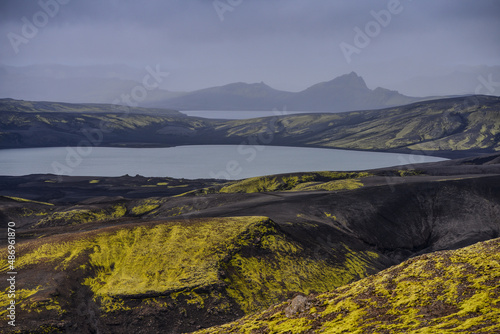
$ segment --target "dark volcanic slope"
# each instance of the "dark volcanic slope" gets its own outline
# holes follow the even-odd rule
[[[190,214],[191,217],[253,215],[266,215],[287,228],[287,223],[308,224],[306,223],[323,224],[336,228],[332,231],[332,240],[340,240],[353,238],[374,247],[395,260],[400,260],[412,255],[443,249],[457,248],[478,241],[498,237],[500,230],[500,176],[487,176],[460,180],[409,183],[390,186],[368,186],[354,190],[334,192],[309,192],[209,195],[200,200],[199,212]],[[194,199],[182,201],[178,199],[177,206],[193,203]]]
[[[190,144],[184,139],[199,129],[210,127],[209,122],[200,119],[187,117],[179,112],[165,109],[130,108],[116,105],[71,104],[51,102],[31,102],[3,99],[0,103],[0,148],[11,148],[92,145],[92,146],[161,146],[166,147],[176,145]]]
[[[500,98],[488,96],[472,96],[422,102],[387,109],[328,114],[305,114],[231,121],[211,120],[181,116],[177,114],[160,115],[157,110],[150,114],[136,113],[132,110],[128,113],[116,113],[116,107],[111,107],[109,112],[86,112],[83,107],[77,112],[60,112],[60,104],[44,103],[41,113],[30,109],[26,113],[24,101],[3,100],[0,104],[0,148],[12,148],[77,145],[82,141],[91,140],[93,145],[131,147],[144,146],[148,147],[199,144],[235,144],[301,146],[401,152],[414,152],[449,157],[460,157],[482,153],[493,153],[500,150]],[[54,112],[46,112],[47,108],[53,108]]]

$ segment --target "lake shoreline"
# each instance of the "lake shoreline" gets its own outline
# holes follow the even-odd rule
[[[261,145],[185,145],[172,147],[135,148],[125,147],[94,147],[90,148],[76,147],[30,148],[0,151],[0,174],[15,176],[52,173],[60,175],[79,176],[97,176],[112,177],[124,175],[142,175],[150,177],[168,177],[194,179],[224,179],[233,180],[268,175],[303,172],[311,172],[320,170],[350,171],[363,170],[446,160],[445,158],[422,155],[386,152],[374,152],[316,147],[301,147]]]
[[[496,153],[489,150],[483,150],[479,149],[463,151],[461,150],[425,150],[412,150],[404,148],[390,149],[374,149],[370,150],[329,146],[313,145],[297,145],[293,144],[289,145],[280,143],[271,145],[262,144],[256,145],[258,146],[269,147],[267,146],[279,147],[313,148],[363,152],[388,153],[412,154],[429,156],[447,159],[459,159],[468,157],[472,157]],[[190,146],[210,146],[214,145],[223,146],[237,146],[241,145],[250,146],[256,146],[254,145],[229,143],[211,143],[206,145],[197,143],[179,144],[173,144],[173,145],[157,143],[127,143],[111,144],[107,143],[102,145],[94,146],[92,147],[115,148],[170,148]],[[64,146],[58,145],[52,146],[24,146],[4,148],[0,147],[0,152],[9,150],[24,149],[47,148],[53,148],[76,147],[71,145],[66,145]]]

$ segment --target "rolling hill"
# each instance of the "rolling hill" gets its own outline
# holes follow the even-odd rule
[[[454,98],[419,102],[407,105],[378,110],[371,110],[340,113],[302,114],[240,120],[213,120],[186,116],[172,110],[126,108],[120,112],[115,105],[77,105],[46,102],[27,102],[8,99],[0,100],[0,148],[44,147],[51,146],[76,146],[81,140],[87,140],[84,131],[102,131],[102,138],[98,144],[102,146],[137,147],[164,147],[180,145],[225,144],[273,145],[284,146],[335,148],[362,150],[427,154],[453,158],[484,153],[494,153],[500,151],[500,98],[491,96],[467,96]]]

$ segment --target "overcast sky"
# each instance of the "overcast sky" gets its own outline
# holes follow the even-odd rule
[[[264,82],[277,89],[297,91],[318,82],[330,80],[337,76],[354,71],[365,78],[370,88],[414,76],[443,72],[457,65],[500,65],[500,0],[401,0],[399,6],[395,0],[334,1],[329,0],[219,0],[217,10],[212,0],[63,0],[40,0],[47,5],[44,11],[37,0],[0,0],[0,63],[17,66],[32,64],[54,64],[77,65],[102,64],[125,64],[141,69],[158,64],[170,74],[165,85],[170,90],[191,90],[239,81],[248,82]],[[372,11],[380,15],[378,23]],[[38,30],[34,33],[31,24]]]

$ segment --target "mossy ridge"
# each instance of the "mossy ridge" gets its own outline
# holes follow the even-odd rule
[[[207,286],[218,283],[218,263],[232,246],[233,240],[243,231],[266,220],[261,217],[240,217],[228,219],[213,219],[193,224],[160,224],[151,228],[139,227],[132,229],[123,229],[114,234],[99,239],[90,256],[89,264],[98,269],[95,277],[87,279],[85,283],[98,295],[131,295],[152,292],[157,292]]]
[[[38,286],[31,289],[16,289],[16,308],[27,309],[32,308],[31,303],[27,302],[29,298],[37,293],[41,288],[41,286]],[[12,299],[8,298],[9,292],[9,288],[7,288],[0,293],[0,315],[3,319],[8,313],[7,307],[9,306],[11,300]]]
[[[285,233],[280,233],[278,225],[270,225],[260,230],[261,235],[257,237],[251,236],[236,242],[244,246],[240,250],[233,254],[229,261],[222,263],[228,293],[242,308],[247,313],[253,312],[271,305],[281,300],[288,294],[298,292],[307,294],[313,292],[324,292],[366,276],[376,270],[374,263],[379,255],[372,252],[356,252],[341,244],[334,249],[318,249],[316,251],[335,252],[337,260],[333,263],[328,261],[328,257],[306,249],[300,244],[287,237]],[[242,240],[249,240],[250,244],[240,242]]]
[[[51,237],[29,241],[19,245],[18,269],[25,270],[41,265],[53,272],[81,270],[82,283],[90,288],[103,314],[126,312],[132,307],[143,307],[141,303],[129,303],[130,298],[137,300],[159,298],[163,303],[173,302],[177,305],[188,304],[202,309],[207,302],[221,312],[238,309],[250,312],[264,308],[282,299],[290,291],[306,293],[313,291],[325,291],[359,277],[365,276],[374,255],[366,253],[351,254],[349,249],[344,248],[346,268],[316,259],[305,251],[302,246],[282,233],[277,225],[265,217],[237,217],[151,224],[107,229],[103,232],[86,232],[71,240],[56,243],[57,238]],[[47,312],[58,306],[45,304],[38,309]],[[25,298],[25,303],[33,303],[33,298],[38,298],[36,293]],[[41,286],[41,293],[46,294],[50,286]],[[1,260],[0,268],[6,270],[8,263]]]
[[[229,274],[226,280],[228,284],[227,290],[230,296],[239,303],[246,313],[257,311],[279,301],[292,292],[298,292],[308,294],[314,292],[321,292],[328,291],[368,275],[368,269],[371,268],[368,254],[356,255],[349,259],[342,265],[334,266],[324,260],[319,260],[302,257],[298,254],[294,256],[281,252],[272,255],[271,260],[257,257],[245,257],[237,253],[225,268]]]
[[[121,228],[113,232],[83,233],[80,238],[65,242],[46,242],[42,239],[18,245],[19,254],[24,254],[17,259],[16,266],[20,269],[37,265],[52,266],[55,272],[68,270],[81,262],[79,269],[91,273],[83,282],[91,288],[104,311],[127,310],[127,306],[120,300],[120,295],[128,296],[133,295],[149,294],[156,292],[163,294],[169,291],[180,291],[191,300],[194,292],[189,289],[220,285],[219,272],[220,261],[235,247],[239,247],[238,237],[241,233],[253,235],[257,231],[263,229],[262,225],[268,224],[268,219],[264,217],[239,217],[199,220],[193,222],[182,222],[162,223],[148,227],[144,226]],[[3,272],[8,270],[7,257],[0,259],[0,267]],[[201,298],[197,297],[193,302],[199,302]],[[82,260],[82,254],[89,260]],[[30,300],[31,295],[24,299]],[[2,292],[1,298],[5,297]]]
[[[101,221],[112,220],[125,216],[127,209],[123,204],[117,204],[105,209],[72,209],[65,211],[57,211],[38,221],[33,227],[61,226],[64,225],[75,225]]]
[[[44,202],[36,201],[23,198],[11,196],[0,196],[1,197],[7,198],[13,200],[17,202],[21,202],[21,203],[25,202],[39,204],[50,206],[52,206],[55,204]]]
[[[320,172],[287,174],[272,177],[268,176],[262,177],[255,177],[229,183],[218,190],[221,193],[247,193],[262,192],[285,191],[323,190],[346,190],[359,188],[363,185],[359,179],[372,175],[367,172],[336,172],[324,171]],[[203,193],[209,193],[209,190],[204,190]]]
[[[149,199],[144,199],[137,202],[130,210],[130,211],[133,215],[140,216],[151,212],[159,207],[164,201],[160,199],[152,198],[147,198]]]
[[[287,318],[283,311],[289,303],[280,304],[263,313],[248,316],[233,323],[196,332],[200,333],[251,333],[264,330],[268,333],[280,333],[273,324],[278,323],[292,333],[365,333],[369,332],[406,333],[453,333],[460,332],[491,333],[499,331],[500,306],[500,239],[494,239],[454,251],[442,251],[413,258],[379,273],[330,292],[311,297],[311,302],[307,309],[293,317]],[[294,326],[298,321],[301,325],[297,331]]]

